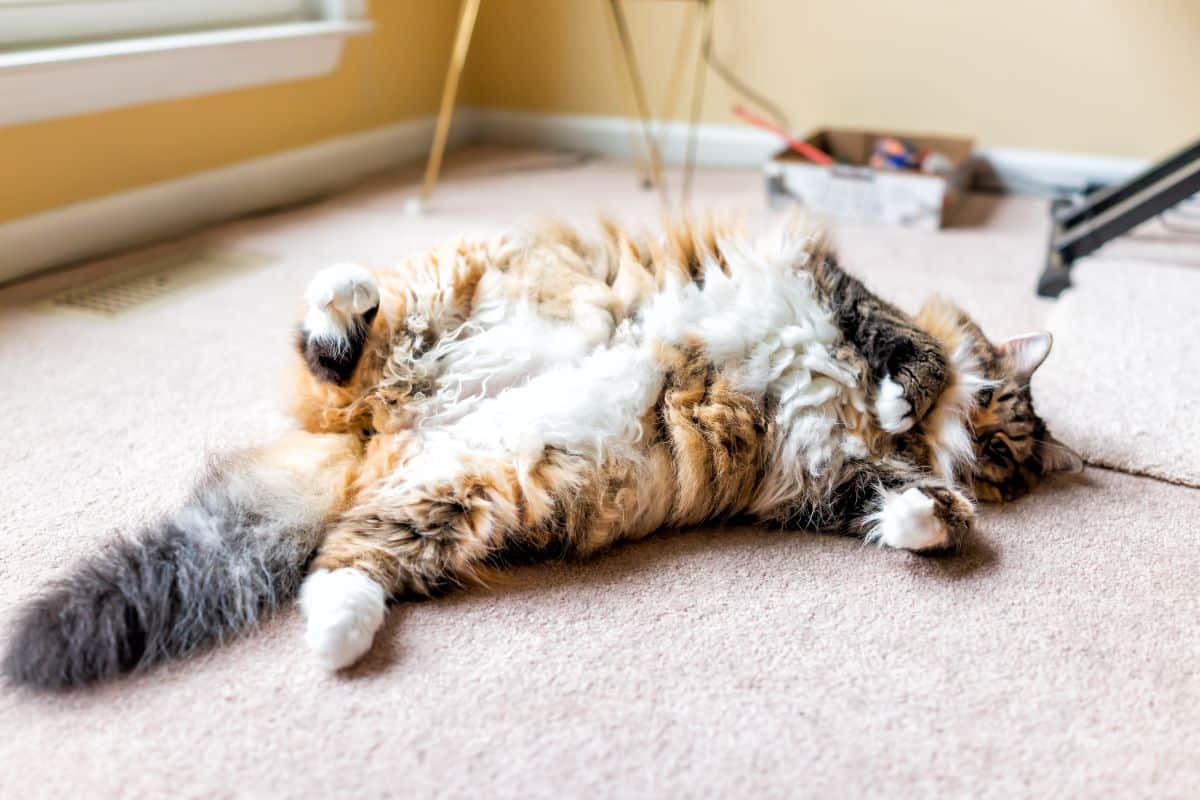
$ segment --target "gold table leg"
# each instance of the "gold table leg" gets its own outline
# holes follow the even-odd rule
[[[664,211],[668,211],[670,207],[666,184],[662,172],[662,160],[650,126],[651,117],[645,91],[637,65],[629,29],[620,0],[609,0],[609,6],[621,44],[626,68],[639,114],[649,162],[650,177],[658,190]]]
[[[713,18],[713,9],[712,0],[699,0],[702,8],[701,52],[697,55],[693,84],[693,90],[689,121],[681,194],[681,203],[684,210],[689,209],[696,161],[697,129],[702,109],[705,89],[705,80],[708,65],[705,54],[711,46]]]
[[[458,86],[467,56],[481,0],[463,0],[455,41],[444,87],[432,145],[420,194],[414,210],[420,211],[429,200],[437,183],[453,114]]]
[[[695,27],[697,19],[697,3],[687,2],[685,14],[680,37],[676,44],[672,69],[668,80],[660,113],[660,118],[665,121],[674,119],[677,108],[689,51],[689,45],[695,40]]]

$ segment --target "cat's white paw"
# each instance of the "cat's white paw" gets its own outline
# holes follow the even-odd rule
[[[915,551],[939,550],[949,546],[951,539],[948,527],[935,513],[935,500],[915,486],[899,494],[893,493],[886,495],[882,508],[874,517],[875,526],[869,538],[890,547]]]
[[[380,295],[376,278],[369,270],[355,264],[341,263],[326,267],[318,272],[309,283],[304,295],[309,307],[303,326],[310,337],[343,338],[347,335],[348,327],[354,319],[379,305]]]
[[[330,672],[353,665],[370,649],[375,635],[384,620],[386,605],[386,596],[382,586],[361,571],[350,567],[333,570],[318,570],[307,577],[301,588],[299,602],[306,624],[305,641],[319,664]]]
[[[875,405],[876,416],[882,428],[889,433],[898,434],[909,430],[915,422],[911,405],[905,397],[903,387],[889,376],[885,376],[879,385]]]

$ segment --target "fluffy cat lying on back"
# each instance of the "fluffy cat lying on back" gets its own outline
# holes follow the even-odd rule
[[[911,319],[843,271],[822,235],[795,220],[757,242],[708,224],[679,224],[658,238],[633,238],[610,226],[594,242],[560,227],[517,238],[450,244],[380,273],[343,265],[326,268],[311,282],[298,346],[304,361],[295,409],[299,430],[272,444],[215,464],[186,507],[134,538],[118,541],[25,607],[10,644],[6,670],[15,681],[52,688],[81,684],[177,656],[237,631],[298,593],[312,653],[329,670],[350,666],[368,651],[393,595],[432,593],[481,579],[515,554],[584,555],[661,529],[739,518],[783,528],[838,532],[921,553],[952,551],[972,528],[973,499],[1006,500],[1027,492],[1045,473],[1081,467],[1079,457],[1053,439],[1032,408],[1028,378],[1049,352],[1050,336],[1036,333],[993,346],[966,314],[935,298]]]

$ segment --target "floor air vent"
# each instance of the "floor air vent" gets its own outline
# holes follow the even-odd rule
[[[53,308],[81,311],[108,316],[118,315],[133,309],[149,306],[169,298],[186,289],[233,272],[267,263],[269,259],[256,254],[215,249],[201,249],[162,255],[122,268],[119,273],[66,289],[50,297],[47,302]]]

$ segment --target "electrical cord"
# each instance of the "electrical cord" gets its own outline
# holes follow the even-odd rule
[[[749,102],[764,110],[780,128],[789,132],[793,131],[790,120],[784,111],[776,104],[764,95],[751,87],[728,68],[715,53],[713,30],[715,26],[711,24],[707,27],[702,43],[702,54],[707,65],[736,92]],[[700,0],[705,6],[713,6],[716,0]]]
[[[689,204],[695,166],[697,143],[696,130],[703,101],[705,66],[712,69],[730,88],[747,102],[761,109],[772,118],[777,127],[788,133],[794,131],[787,115],[778,105],[737,76],[716,54],[714,43],[714,16],[715,0],[698,0],[702,13],[701,49],[694,78],[693,97],[685,156],[682,191],[682,200],[685,207]]]

